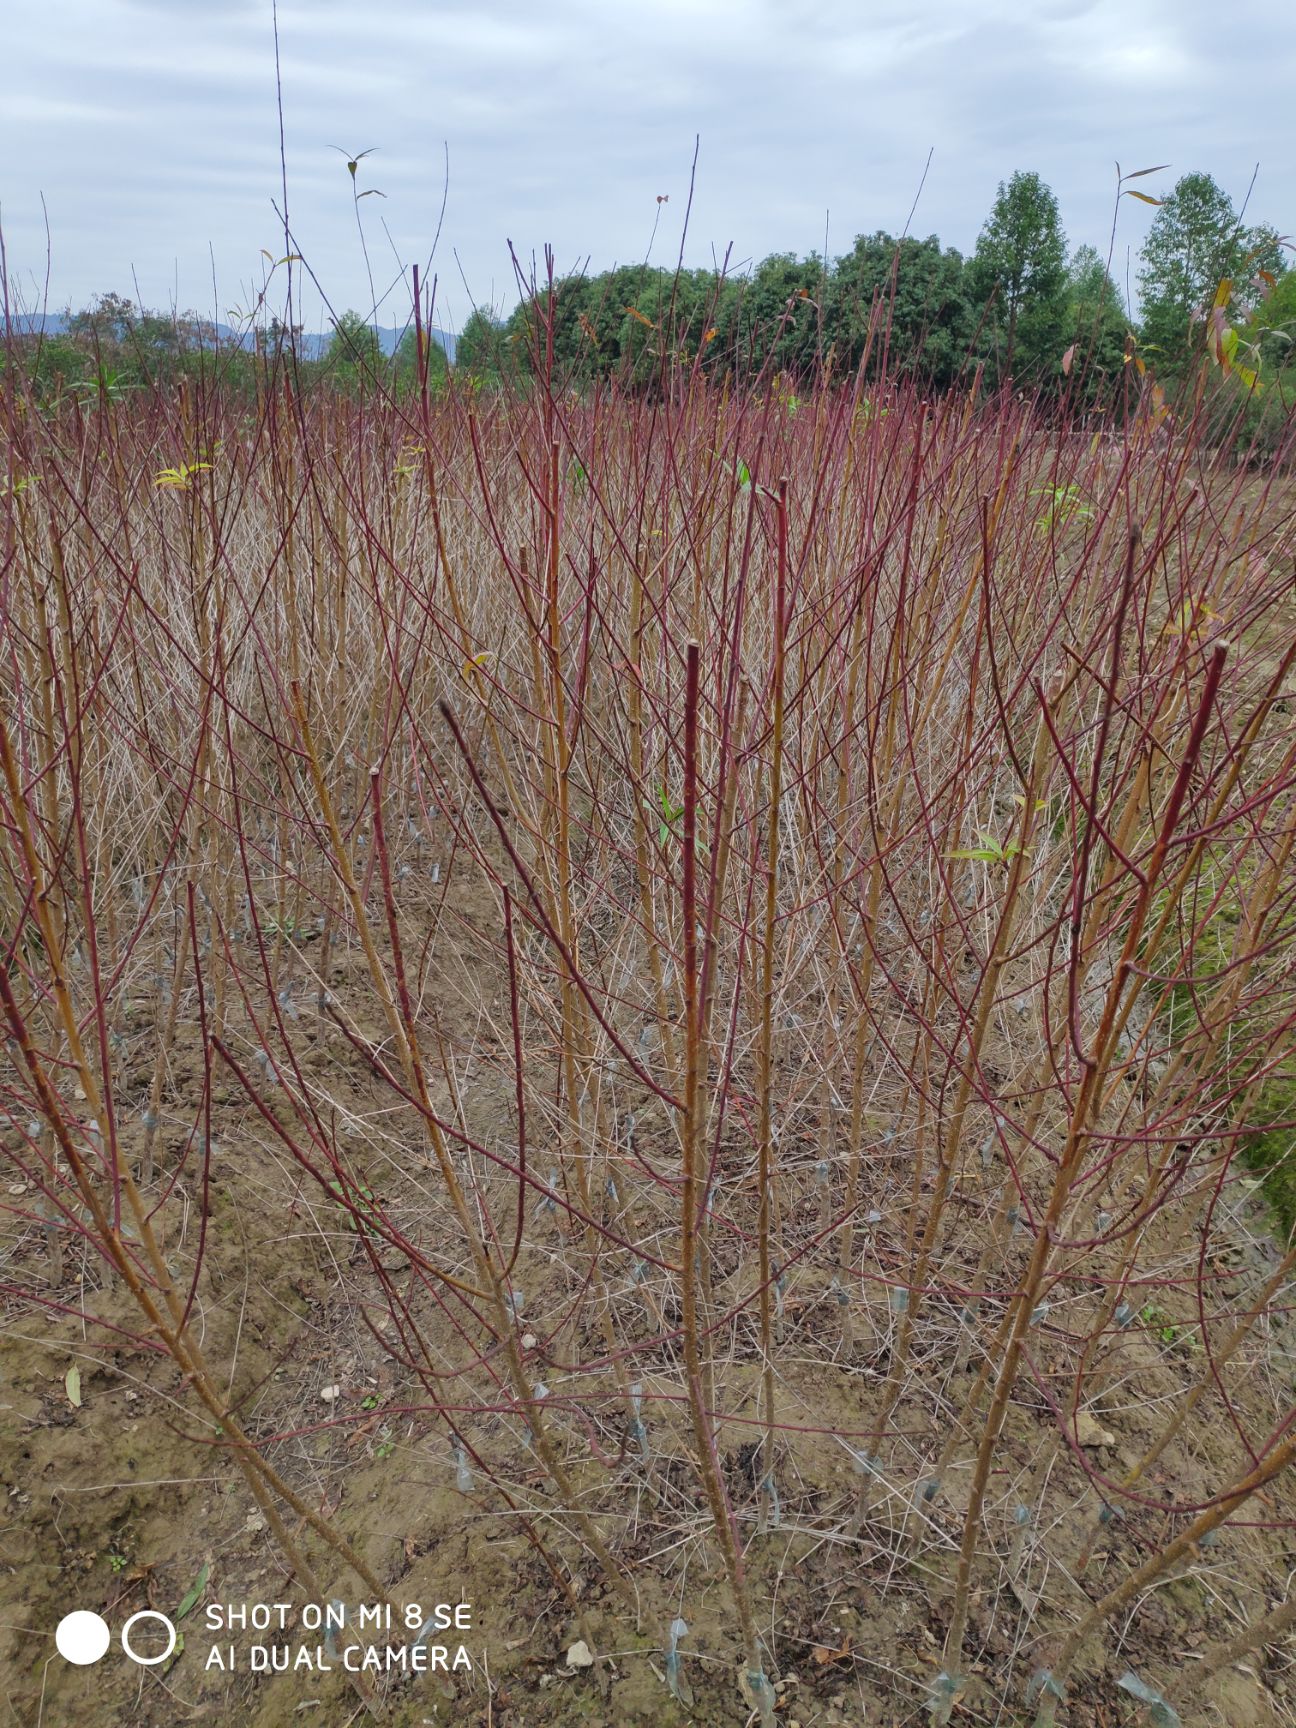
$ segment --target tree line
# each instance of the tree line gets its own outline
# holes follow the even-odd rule
[[[524,296],[506,318],[479,307],[466,322],[457,345],[457,370],[486,383],[520,377],[551,364],[576,386],[601,378],[646,386],[669,364],[682,362],[746,379],[767,374],[801,382],[868,369],[942,390],[977,373],[990,388],[1007,383],[1047,391],[1069,385],[1093,399],[1114,392],[1132,361],[1168,383],[1186,378],[1207,355],[1251,385],[1272,380],[1288,368],[1296,325],[1296,271],[1287,271],[1283,244],[1272,227],[1247,223],[1209,173],[1188,174],[1160,201],[1132,188],[1130,194],[1159,205],[1137,268],[1140,313],[1135,319],[1119,286],[1094,246],[1068,247],[1056,197],[1037,173],[1020,171],[1002,184],[970,257],[937,238],[898,237],[881,230],[861,236],[838,258],[775,253],[744,277],[703,270],[669,272],[645,264],[565,277]]]
[[[11,328],[0,346],[0,377],[13,366],[44,406],[70,401],[117,400],[144,388],[168,388],[184,378],[212,380],[236,394],[255,395],[272,371],[290,360],[304,389],[324,388],[351,395],[376,385],[402,396],[421,388],[417,332],[412,323],[391,354],[386,353],[378,331],[353,310],[338,315],[323,350],[312,358],[304,342],[302,328],[273,317],[232,337],[199,313],[166,314],[140,309],[127,297],[109,291],[78,312],[68,312],[57,330]],[[449,371],[443,348],[425,335],[425,363],[430,390],[443,388]]]
[[[871,232],[837,258],[775,253],[744,275],[632,265],[593,274],[580,272],[537,285],[506,315],[474,309],[458,338],[454,371],[473,389],[520,383],[541,370],[578,389],[612,379],[625,388],[650,389],[681,364],[740,381],[776,378],[787,388],[865,370],[939,391],[976,376],[990,389],[1007,384],[1048,393],[1066,388],[1086,400],[1114,400],[1130,365],[1170,386],[1191,376],[1203,357],[1257,399],[1266,390],[1283,405],[1295,376],[1296,270],[1286,269],[1284,244],[1272,228],[1247,222],[1209,173],[1187,174],[1162,201],[1134,187],[1125,192],[1158,206],[1138,265],[1139,313],[1136,319],[1101,255],[1090,245],[1068,248],[1056,197],[1036,172],[1018,172],[1003,182],[970,257],[927,237]],[[301,359],[301,333],[272,318],[236,343],[220,343],[207,320],[146,313],[118,295],[104,294],[88,309],[69,315],[65,332],[20,343],[23,365],[41,394],[111,395],[219,366],[224,382],[254,391],[269,362],[290,353],[304,382],[353,393],[377,384],[402,394],[423,386],[415,331],[411,326],[392,355],[385,354],[377,331],[357,312],[341,313],[319,359]],[[439,345],[426,342],[429,388],[443,388],[451,371]],[[0,363],[12,363],[12,339]]]

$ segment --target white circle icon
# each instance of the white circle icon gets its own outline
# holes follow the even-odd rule
[[[89,1666],[99,1661],[107,1651],[110,1641],[110,1630],[105,1620],[97,1613],[85,1610],[70,1612],[62,1618],[57,1627],[55,1636],[58,1653],[69,1663],[79,1666]]]
[[[163,1662],[172,1654],[177,1642],[177,1628],[167,1616],[155,1610],[141,1610],[130,1617],[121,1630],[120,1639],[123,1652],[138,1665],[151,1666]],[[166,1628],[169,1640],[160,1654],[149,1656],[137,1654],[130,1645],[129,1636],[132,1629],[143,1621],[156,1621]]]

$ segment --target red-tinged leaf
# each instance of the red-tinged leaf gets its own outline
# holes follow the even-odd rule
[[[1147,176],[1168,169],[1171,164],[1162,164],[1146,169],[1132,172],[1121,176],[1122,180],[1128,180]]]
[[[1147,368],[1145,363],[1141,357],[1136,355],[1134,361],[1140,376],[1146,375]]]
[[[821,1667],[849,1660],[852,1654],[853,1639],[848,1635],[841,1647],[835,1649],[825,1645],[816,1645],[812,1651],[812,1660]]]
[[[1126,188],[1122,195],[1133,197],[1147,204],[1158,207],[1162,205],[1164,201],[1132,188]]]
[[[1061,360],[1061,369],[1064,376],[1069,376],[1071,371],[1077,345],[1073,343],[1064,353]]]
[[[650,330],[655,330],[656,326],[653,322],[636,308],[628,305],[625,309],[626,313]]]

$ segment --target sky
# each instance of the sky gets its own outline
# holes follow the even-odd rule
[[[773,252],[845,253],[859,232],[902,231],[918,195],[910,230],[971,252],[1001,180],[1034,169],[1056,192],[1069,241],[1108,250],[1115,216],[1114,276],[1132,285],[1152,209],[1116,195],[1116,168],[1170,167],[1133,184],[1156,194],[1187,172],[1207,170],[1240,202],[1259,164],[1248,215],[1296,236],[1296,14],[1269,0],[1067,0],[547,0],[482,0],[469,5],[411,0],[280,0],[278,19],[282,154],[272,0],[8,0],[0,41],[0,223],[12,302],[62,311],[110,289],[149,307],[215,315],[284,310],[290,275],[298,320],[316,331],[346,307],[398,327],[410,316],[409,266],[436,275],[436,323],[457,330],[476,303],[506,309],[518,298],[510,242],[526,273],[553,247],[558,270],[651,261],[742,268]],[[347,160],[372,147],[351,180]]]

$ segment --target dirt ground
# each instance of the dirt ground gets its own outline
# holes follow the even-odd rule
[[[227,1374],[230,1405],[305,1503],[335,1520],[399,1606],[464,1605],[468,1625],[427,1639],[446,1664],[422,1675],[346,1673],[346,1630],[330,1639],[300,1623],[308,1593],[286,1565],[266,1518],[168,1356],[139,1336],[136,1313],[105,1264],[71,1242],[56,1280],[40,1223],[6,1218],[0,1250],[0,1722],[27,1728],[342,1725],[376,1715],[393,1728],[561,1728],[754,1722],[728,1593],[689,1451],[678,1351],[669,1343],[636,1356],[650,1414],[647,1458],[615,1418],[588,1435],[601,1465],[577,1482],[633,1579],[642,1606],[638,1628],[572,1540],[574,1575],[562,1589],[537,1539],[455,1455],[394,1335],[381,1277],[402,1277],[408,1264],[371,1247],[285,1153],[270,1124],[226,1074],[215,1075],[211,1182],[200,1182],[191,1144],[199,1075],[188,1027],[169,1062],[156,1194],[161,1244],[179,1267],[201,1260],[193,1313],[205,1354]],[[756,1535],[759,1349],[748,1314],[726,1336],[721,1468],[748,1544],[745,1558],[785,1728],[906,1728],[926,1721],[938,1677],[972,1465],[965,1448],[933,1500],[913,1492],[908,1468],[877,1486],[858,1532],[849,1528],[861,1481],[848,1444],[886,1376],[895,1329],[883,1289],[845,1349],[830,1277],[794,1267],[787,1283],[778,1381],[785,1440],[778,1525]],[[1178,1526],[1157,1504],[1209,1498],[1237,1458],[1232,1430],[1195,1427],[1164,1455],[1134,1504],[1099,1531],[1083,1568],[1097,1499],[1041,1481],[1041,1521],[1019,1545],[1010,1488],[1051,1452],[1055,1415],[1024,1386],[1008,1418],[983,1544],[1003,1558],[973,1600],[956,1724],[1028,1728],[1024,1695],[1047,1636],[1163,1545]],[[1114,1621],[1073,1673],[1061,1719],[1071,1728],[1172,1722],[1119,1685],[1128,1671],[1163,1689],[1187,1728],[1296,1726],[1296,1648],[1257,1652],[1201,1688],[1192,1673],[1206,1647],[1286,1600],[1296,1571],[1296,1490],[1282,1480]],[[421,997],[434,1001],[464,1096],[438,1081],[437,1105],[457,1108],[479,1144],[508,1144],[514,1106],[501,1018],[495,900],[450,870],[426,908],[413,908]],[[301,939],[296,1042],[306,1080],[336,1105],[352,1169],[408,1216],[410,1239],[434,1242],[448,1227],[388,1119],[392,1097],[313,1001],[318,944]],[[1135,1464],[1200,1369],[1190,1314],[1141,1314],[1112,1351],[1085,1465],[1112,1479]],[[566,1225],[534,1206],[520,1272],[536,1369],[601,1352],[598,1332],[562,1255]],[[144,990],[124,1002],[117,1093],[126,1156],[138,1156],[158,1029],[157,1001]],[[1275,1323],[1233,1400],[1250,1431],[1265,1431],[1293,1383],[1293,1328]],[[1279,1254],[1262,1197],[1235,1196],[1216,1245],[1229,1278],[1261,1277]],[[382,1037],[356,945],[332,952],[323,985],[365,1036]],[[53,1631],[65,1613],[101,1613],[115,1639],[102,1663],[78,1669],[56,1655]],[[152,1609],[176,1623],[177,1647],[156,1665],[129,1662],[116,1640],[128,1617]],[[359,1610],[356,1579],[293,1518],[329,1603]],[[618,1336],[642,1343],[660,1330],[649,1299],[624,1282],[613,1289]],[[798,1164],[789,1236],[809,1240],[820,1216],[811,1156]],[[537,1470],[521,1455],[508,1486],[546,1536]],[[285,1629],[225,1628],[226,1609],[291,1604]],[[513,1430],[485,1406],[464,1419],[465,1436],[498,1453]],[[670,1138],[646,1107],[637,1150],[667,1161]],[[667,1690],[666,1630],[677,1615],[688,1623],[679,1640],[679,1698]],[[1039,1377],[1066,1361],[1065,1336],[1040,1328]],[[898,1260],[900,1237],[883,1224],[870,1248],[880,1268]],[[948,1360],[926,1365],[932,1410],[947,1396]],[[255,1650],[288,1652],[288,1671],[255,1670]],[[359,1643],[408,1648],[408,1633],[356,1633]],[[159,1650],[157,1622],[135,1634],[138,1654]],[[719,1307],[728,1292],[723,1254],[717,1264]]]
[[[638,1633],[594,1572],[578,1575],[579,1617],[515,1522],[479,1491],[460,1492],[444,1441],[366,1318],[382,1314],[380,1282],[354,1230],[304,1183],[234,1087],[219,1087],[212,1124],[220,1158],[210,1192],[198,1315],[208,1357],[231,1364],[233,1402],[300,1494],[338,1520],[398,1604],[469,1604],[469,1628],[444,1640],[447,1665],[462,1641],[472,1668],[383,1677],[375,1687],[392,1728],[444,1722],[492,1727],[750,1722],[718,1554],[702,1542],[696,1485],[679,1422],[654,1421],[654,1454],[646,1470],[630,1447],[603,1514],[642,1594]],[[6,1677],[2,1720],[24,1725],[236,1723],[255,1728],[360,1720],[365,1704],[333,1647],[289,1617],[286,1630],[224,1629],[209,1617],[229,1605],[302,1603],[262,1514],[164,1356],[86,1322],[82,1311],[129,1328],[130,1308],[101,1266],[69,1253],[53,1311],[11,1301],[0,1341],[0,1455],[6,1510],[0,1537],[0,1664]],[[781,1380],[784,1420],[805,1428],[790,1456],[778,1528],[751,1540],[747,1560],[778,1685],[778,1720],[788,1728],[877,1728],[922,1722],[937,1673],[970,1466],[964,1458],[931,1506],[887,1487],[856,1537],[845,1533],[859,1479],[834,1431],[851,1429],[889,1359],[885,1319],[857,1331],[849,1358],[829,1362],[818,1345],[839,1324],[828,1283],[807,1273],[789,1286]],[[1243,1523],[1150,1592],[1071,1686],[1066,1720],[1076,1728],[1110,1728],[1144,1718],[1115,1683],[1127,1668],[1170,1681],[1180,1707],[1191,1694],[1192,1662],[1208,1642],[1281,1600],[1296,1556],[1291,1534]],[[974,1601],[969,1642],[978,1651],[954,1721],[1022,1725],[1040,1602],[1075,1613],[1083,1592],[1047,1556],[1078,1549],[1092,1510],[1062,1502],[1048,1539]],[[1098,1412],[1102,1436],[1091,1461],[1112,1475],[1136,1461],[1193,1364],[1188,1347],[1134,1326]],[[115,1646],[101,1664],[78,1670],[54,1655],[52,1629],[70,1609],[94,1609],[117,1631],[131,1613],[154,1608],[175,1619],[183,1643],[157,1667],[132,1665]],[[1268,1662],[1253,1656],[1213,1685],[1196,1721],[1245,1726],[1296,1722],[1296,1664],[1290,1651]],[[1103,1532],[1083,1584],[1091,1595],[1165,1539],[1166,1521],[1146,1505]],[[360,1112],[379,1107],[370,1075],[321,1020],[301,1034],[307,1057]],[[755,1505],[754,1448],[734,1421],[722,1429],[726,1482],[740,1516]],[[756,1340],[734,1333],[727,1410],[756,1413]],[[1232,1225],[1239,1266],[1273,1262],[1262,1204],[1253,1198]],[[168,1248],[183,1257],[204,1221],[193,1181],[162,1215]],[[568,1284],[557,1254],[528,1272],[528,1315],[561,1310]],[[1218,1479],[1207,1455],[1172,1454],[1151,1481],[1151,1494]],[[662,1628],[683,1606],[689,1626],[679,1646],[687,1706],[666,1691]],[[1005,1446],[1024,1465],[1053,1417],[1025,1406],[1012,1413]],[[47,1250],[36,1230],[5,1243],[8,1274],[38,1281]],[[316,1544],[311,1550],[330,1595],[358,1609],[356,1587]],[[476,1093],[477,1129],[506,1107],[502,1079],[490,1076]],[[281,1647],[298,1666],[287,1672],[253,1672],[253,1647]],[[124,1068],[125,1097],[145,1083],[150,1026],[141,1012],[138,1068]],[[471,950],[472,896],[459,905],[458,959]],[[358,958],[335,955],[330,987],[344,994]],[[1292,1516],[1291,1491],[1280,1488],[1257,1518]],[[567,1660],[581,1639],[601,1658],[592,1669]],[[147,1623],[134,1637],[140,1654],[162,1648]],[[179,1055],[172,1082],[179,1094],[191,1080]],[[648,1311],[620,1321],[648,1335]],[[674,1365],[658,1362],[664,1392]]]

